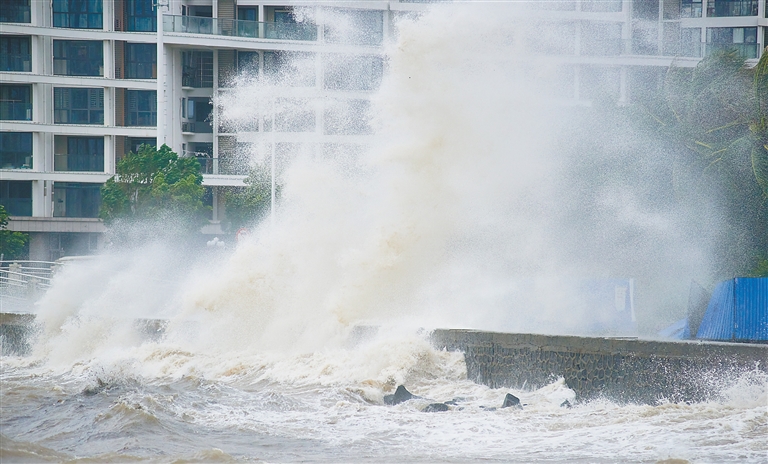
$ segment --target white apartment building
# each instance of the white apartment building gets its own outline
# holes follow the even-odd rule
[[[220,189],[242,186],[248,170],[247,155],[254,148],[285,154],[298,150],[342,150],[364,144],[369,130],[363,119],[369,94],[378,86],[384,66],[380,47],[390,39],[397,16],[436,6],[424,0],[329,2],[261,0],[0,0],[0,202],[11,214],[9,229],[30,233],[30,260],[46,260],[93,252],[101,245],[104,226],[98,218],[101,185],[114,174],[117,160],[143,143],[168,145],[183,156],[196,156],[200,162],[212,216],[204,233],[225,233],[221,226],[225,211]],[[525,16],[556,24],[564,37],[555,43],[525,37],[534,52],[552,55],[563,63],[569,83],[562,98],[587,103],[597,89],[608,90],[619,103],[631,100],[633,91],[649,83],[670,65],[695,66],[701,57],[717,48],[734,48],[746,58],[756,61],[764,45],[768,23],[765,0],[595,0],[528,2],[535,11]],[[222,120],[218,100],[231,89],[237,73],[266,76],[287,73],[283,89],[276,89],[274,98],[284,107],[302,108],[275,113],[246,125],[233,126]],[[355,27],[341,32],[338,21],[323,23],[321,11],[327,11]],[[286,69],[299,60],[312,66]]]

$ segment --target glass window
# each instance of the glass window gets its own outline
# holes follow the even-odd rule
[[[292,10],[288,9],[275,9],[272,14],[273,18],[273,22],[268,22],[264,24],[265,28],[265,36],[270,39],[293,40],[305,40],[312,41],[317,40],[317,25],[307,22],[297,22]]]
[[[335,90],[372,90],[378,88],[382,78],[383,72],[383,61],[380,56],[363,55],[361,56],[335,56],[326,60],[326,64],[324,84],[326,89]]]
[[[103,25],[102,0],[53,0],[52,4],[53,12],[53,27],[89,29],[102,29]]]
[[[98,217],[101,200],[100,189],[102,184],[62,182],[54,182],[53,189],[54,217],[74,217],[93,218]]]
[[[258,21],[258,8],[252,7],[238,7],[237,12],[237,19],[247,21]]]
[[[60,145],[64,146],[64,153],[55,153],[54,162],[54,171],[104,172],[104,137],[70,137],[56,136],[55,145],[57,150],[61,150]]]
[[[155,147],[157,142],[155,138],[139,138],[133,137],[131,138],[126,138],[126,142],[125,149],[126,152],[138,153],[140,145],[151,145],[149,146]]]
[[[709,0],[707,7],[707,16],[712,17],[745,16],[756,16],[758,13],[758,0]]]
[[[681,18],[698,18],[702,17],[702,0],[681,0],[680,7],[680,14]]]
[[[157,14],[153,6],[153,0],[125,0],[126,31],[149,32],[157,32]]]
[[[0,22],[23,23],[31,23],[31,0],[2,0],[2,6],[0,9]]]
[[[581,7],[582,11],[591,12],[622,12],[622,0],[582,0]]]
[[[707,43],[706,52],[709,54],[716,50],[724,49],[735,50],[745,59],[753,59],[758,57],[757,31],[757,27],[746,27],[740,28],[707,28]]]
[[[0,71],[31,72],[31,40],[30,36],[18,36],[0,35]]]
[[[186,87],[203,88],[213,88],[213,52],[207,51],[186,51],[182,53],[182,85]]]
[[[259,52],[241,51],[237,51],[237,58],[238,72],[247,74],[251,76],[258,75],[259,71]]]
[[[54,88],[54,123],[59,124],[104,124],[104,88]]]
[[[54,48],[53,52],[54,56],[54,75],[81,76],[103,76],[103,45],[101,41],[96,41],[54,40],[53,43]]]
[[[619,55],[622,50],[622,38],[621,25],[617,23],[608,23],[590,22],[582,24],[582,47],[581,54],[592,56],[606,56]]]
[[[0,169],[32,169],[33,142],[32,133],[18,132],[0,132]]]
[[[32,98],[31,85],[14,85],[0,84],[0,120],[32,121]]]
[[[330,43],[344,43],[366,45],[378,45],[382,43],[383,39],[383,12],[372,10],[334,10],[336,21],[325,26],[325,40]]]
[[[692,57],[702,57],[702,51],[701,28],[681,28],[681,43],[680,52],[681,56]]]
[[[32,216],[32,181],[6,181],[0,180],[0,204],[3,205],[10,216]]]
[[[279,80],[281,84],[289,86],[315,86],[315,54],[304,52],[271,51],[269,52],[264,52],[264,74],[273,79]]]
[[[155,79],[157,76],[156,72],[157,62],[157,46],[153,44],[147,44],[127,43],[125,46],[125,77],[129,79]]]
[[[125,95],[125,122],[126,126],[157,126],[157,100],[156,91],[142,90],[126,90]]]

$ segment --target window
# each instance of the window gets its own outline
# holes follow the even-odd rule
[[[332,135],[348,135],[371,134],[370,119],[370,102],[366,100],[352,100],[342,101],[329,102],[325,108],[325,134]]]
[[[55,136],[54,143],[54,171],[104,172],[104,137],[75,137]]]
[[[619,55],[622,50],[622,26],[617,23],[604,23],[592,22],[582,24],[582,54],[592,56],[604,56]]]
[[[156,91],[142,90],[126,90],[125,95],[125,109],[126,107],[125,122],[126,126],[157,126],[157,100]]]
[[[2,0],[2,8],[0,8],[0,22],[7,23],[5,22],[18,23],[31,23],[31,4],[30,0]]]
[[[100,192],[101,184],[62,182],[54,182],[53,189],[54,217],[70,217],[93,218],[98,217],[101,199]]]
[[[701,28],[681,28],[681,34],[680,55],[687,57],[702,57],[702,51]]]
[[[706,52],[709,54],[716,50],[725,49],[736,50],[743,58],[750,59],[757,58],[758,53],[757,34],[757,27],[737,27],[735,28],[708,28],[706,33],[707,37]]]
[[[156,72],[157,56],[157,47],[153,44],[145,44],[127,43],[125,47],[125,77],[129,79],[155,79],[157,76]]]
[[[242,74],[246,74],[250,76],[256,76],[259,72],[259,52],[241,51],[237,51],[237,58],[238,72]]]
[[[311,23],[297,22],[292,10],[288,9],[274,9],[272,13],[273,22],[268,22],[264,24],[266,38],[272,39],[291,40],[307,40],[312,41],[317,40],[317,26]]]
[[[138,153],[140,145],[149,145],[155,147],[157,142],[155,138],[139,138],[133,137],[131,138],[127,138],[125,143],[126,143],[125,151],[127,152]]]
[[[707,6],[707,17],[748,16],[756,16],[758,13],[758,0],[709,0]]]
[[[0,181],[0,204],[3,205],[10,216],[32,216],[32,181]]]
[[[59,124],[104,124],[104,88],[54,88],[54,123]]]
[[[31,38],[28,36],[16,36],[0,35],[0,71],[31,72]]]
[[[0,84],[0,120],[32,121],[32,98],[31,85],[10,85]]]
[[[366,45],[378,45],[382,43],[383,39],[383,12],[371,10],[340,10],[334,10],[336,21],[326,25],[324,33],[326,41],[330,43],[344,43]]]
[[[52,6],[53,10],[53,27],[89,29],[102,29],[103,25],[102,0],[53,0]]]
[[[0,132],[0,169],[29,169],[33,168],[32,161],[33,150],[32,133],[6,132]]]
[[[581,7],[582,11],[591,12],[622,12],[622,0],[582,0]]]
[[[203,88],[213,88],[213,53],[209,51],[187,51],[182,53],[182,85],[186,87]]]
[[[281,84],[289,86],[315,86],[315,55],[307,52],[269,51],[271,52],[264,52],[264,74],[269,77],[281,81]]]
[[[125,0],[125,13],[127,25],[126,30],[140,32],[157,32],[157,14],[153,6],[153,0]]]
[[[681,18],[698,18],[702,17],[702,0],[681,0],[680,7],[680,14]]]
[[[324,84],[326,89],[335,90],[372,90],[377,88],[381,81],[383,73],[383,61],[380,56],[363,55],[361,56],[340,56],[331,58],[326,60],[326,65],[325,80]]]
[[[258,8],[252,7],[238,7],[237,12],[237,19],[247,21],[259,21],[258,14]]]
[[[54,75],[81,76],[103,76],[103,46],[101,41],[85,41],[53,40],[54,68]]]

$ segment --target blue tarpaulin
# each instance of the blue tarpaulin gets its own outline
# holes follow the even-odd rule
[[[719,283],[715,288],[703,319],[695,336],[697,339],[739,341],[768,341],[768,278],[736,278]]]

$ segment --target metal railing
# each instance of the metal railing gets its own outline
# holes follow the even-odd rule
[[[40,296],[50,287],[52,279],[56,269],[57,263],[41,261],[0,261],[0,301],[4,300],[8,300],[17,302],[22,301],[34,301]]]

